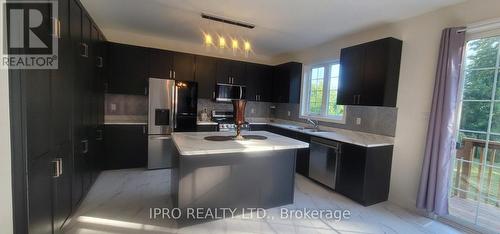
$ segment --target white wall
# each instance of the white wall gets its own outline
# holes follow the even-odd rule
[[[339,59],[341,48],[389,36],[395,37],[403,40],[403,46],[397,105],[399,109],[398,114],[391,180],[390,195],[389,200],[395,203],[410,209],[415,209],[416,197],[420,175],[433,90],[440,38],[442,29],[454,26],[461,26],[480,21],[500,17],[500,0],[470,0],[454,6],[441,9],[392,24],[342,37],[318,46],[297,52],[283,55],[277,57],[275,63],[294,60],[307,64],[329,59]]]
[[[0,189],[1,193],[0,198],[0,233],[13,233],[12,199],[11,172],[11,155],[10,132],[9,100],[8,71],[0,69]],[[0,32],[3,32],[3,23],[0,24]],[[3,22],[4,13],[0,13],[1,18],[0,19]],[[4,0],[0,0],[0,4],[4,5]],[[2,45],[2,40],[0,40],[0,45]]]

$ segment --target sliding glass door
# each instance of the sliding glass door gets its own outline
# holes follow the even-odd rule
[[[471,224],[497,231],[500,230],[500,125],[500,79],[499,75],[500,63],[500,36],[474,39],[467,42],[463,67],[462,95],[460,100],[459,119],[456,153],[453,159],[453,166],[449,205],[450,215]]]

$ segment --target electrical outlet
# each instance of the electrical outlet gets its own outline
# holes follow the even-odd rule
[[[115,103],[111,103],[110,108],[111,106],[111,111],[114,112],[116,111],[116,104]]]
[[[255,108],[251,108],[251,113],[254,114],[255,114]]]
[[[361,124],[361,118],[356,118],[356,124],[359,125]]]
[[[291,116],[291,112],[289,111],[287,111],[288,118],[289,117]]]

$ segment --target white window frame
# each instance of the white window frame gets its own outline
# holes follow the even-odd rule
[[[327,104],[328,106],[328,97],[330,90],[331,70],[331,66],[335,64],[339,64],[341,62],[338,60],[331,60],[326,62],[313,64],[314,65],[305,66],[304,73],[302,77],[300,108],[300,113],[299,118],[306,119],[310,119],[327,122],[342,124],[346,124],[346,114],[347,106],[344,106],[344,112],[342,116],[328,115]],[[309,112],[310,96],[311,91],[310,82],[312,77],[311,70],[317,68],[319,68],[324,66],[325,70],[323,85],[323,93],[321,109],[321,113],[319,114]]]

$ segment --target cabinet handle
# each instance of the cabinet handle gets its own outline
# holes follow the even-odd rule
[[[360,104],[360,101],[361,95],[358,95],[358,103],[356,104]]]
[[[215,91],[213,91],[212,96],[213,99],[215,99],[215,94],[216,96]]]
[[[56,38],[60,39],[61,37],[60,24],[61,26],[60,20],[57,18],[53,18],[53,37]]]
[[[53,173],[52,177],[55,178],[56,178],[60,177],[61,173],[60,175],[60,165],[59,167],[60,161],[58,159],[54,159],[53,161],[52,159],[53,169]]]
[[[173,76],[174,80],[176,77],[176,73],[177,72],[173,71]]]
[[[356,96],[358,95],[353,95],[353,104],[356,104]]]
[[[99,129],[97,129],[96,132],[96,140],[101,141],[103,140],[103,130]]]
[[[88,58],[88,45],[85,43],[80,43],[81,47],[82,45],[82,50],[80,55],[85,58]]]
[[[89,148],[88,145],[88,140],[82,140],[81,142],[83,145],[83,149],[82,153],[84,154],[88,153]]]
[[[146,86],[144,89],[144,95],[147,96],[148,94],[148,89]]]
[[[172,78],[172,70],[169,70],[169,78]]]
[[[102,68],[103,66],[103,57],[101,56],[97,56],[97,66],[98,68]]]
[[[143,134],[146,134],[146,126],[144,124],[143,129]]]
[[[59,162],[59,176],[63,174],[63,159],[61,158],[57,158],[57,159]]]

